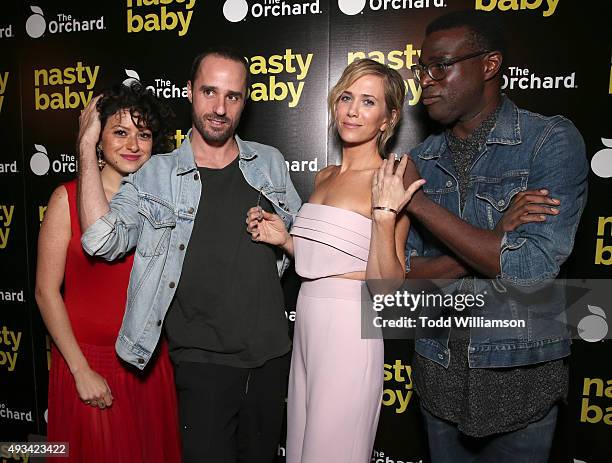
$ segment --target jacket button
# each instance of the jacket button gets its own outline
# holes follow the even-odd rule
[[[194,174],[194,179],[195,181],[199,180],[199,174],[195,173],[197,174]]]
[[[175,286],[175,282],[170,282],[169,285],[170,288],[174,288]]]
[[[138,358],[137,360],[138,364],[144,364],[145,362],[146,361],[142,358]]]
[[[194,212],[194,208],[192,207],[190,207],[187,212],[191,214]]]
[[[498,203],[499,206],[503,206],[505,205],[505,201],[503,200],[499,200]]]
[[[183,251],[185,249],[185,245],[184,244],[180,244],[179,246],[179,250]]]
[[[162,321],[160,319],[159,321],[158,319],[157,324],[158,327],[162,325]]]
[[[449,180],[449,181],[446,182],[446,187],[452,187],[453,183],[453,182]]]
[[[445,359],[444,358],[444,355],[442,354],[438,354],[438,358],[441,360]]]

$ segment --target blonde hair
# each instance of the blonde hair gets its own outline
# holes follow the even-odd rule
[[[385,146],[394,133],[395,129],[401,118],[403,105],[406,93],[404,81],[399,73],[385,65],[371,59],[360,59],[354,61],[345,68],[340,78],[336,84],[331,90],[328,97],[328,107],[330,114],[330,128],[336,129],[336,125],[335,116],[337,104],[342,93],[357,80],[362,77],[368,75],[375,75],[380,76],[383,80],[383,84],[386,112],[388,120],[386,129],[379,134],[377,140],[377,148],[380,155],[385,157]],[[392,117],[392,110],[396,111],[395,118]]]

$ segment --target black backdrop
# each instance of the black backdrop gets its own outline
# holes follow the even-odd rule
[[[396,67],[406,80],[409,96],[393,150],[406,153],[430,132],[431,127],[419,102],[420,93],[407,68],[416,61],[426,24],[439,14],[458,9],[481,9],[502,14],[508,24],[510,47],[504,90],[518,105],[547,115],[561,113],[572,119],[585,137],[589,159],[598,153],[589,180],[589,200],[567,268],[570,276],[578,278],[610,278],[612,259],[612,213],[610,192],[612,169],[612,109],[611,13],[608,1],[586,2],[567,0],[136,0],[98,2],[31,0],[4,0],[0,6],[0,260],[0,441],[21,440],[46,433],[46,396],[50,346],[33,295],[37,235],[49,195],[55,186],[74,177],[77,169],[74,144],[78,126],[78,115],[85,103],[102,89],[124,79],[137,78],[171,104],[178,116],[176,143],[190,126],[188,103],[184,95],[191,60],[204,46],[221,43],[241,48],[252,61],[253,86],[239,131],[242,137],[277,146],[289,162],[292,178],[304,201],[311,192],[315,170],[340,161],[337,140],[327,132],[326,95],[349,60],[366,55]],[[570,400],[562,413],[555,440],[552,462],[610,462],[608,440],[612,435],[612,380],[609,341],[595,343],[575,342],[573,348]],[[373,461],[383,463],[427,461],[427,448],[410,377],[411,346],[403,341],[386,342],[385,388],[382,413]],[[291,274],[285,281],[288,314],[294,311],[298,282]],[[285,448],[279,447],[280,462]]]

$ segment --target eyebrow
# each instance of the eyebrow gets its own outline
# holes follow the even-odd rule
[[[376,96],[369,94],[364,94],[366,93],[359,95],[362,97],[367,97],[372,98],[377,100],[378,98]],[[348,94],[352,96],[353,96],[353,93],[347,90],[343,91],[343,94]]]
[[[205,92],[203,91],[209,90],[218,91],[219,89],[218,87],[214,86],[207,85],[203,85],[200,87],[200,91]],[[226,95],[231,96],[243,97],[243,92],[237,91],[233,90],[235,91],[228,91]]]
[[[125,130],[130,130],[130,127],[128,127],[120,123],[116,123],[118,124],[111,125],[112,130],[113,129],[117,128],[121,128]],[[146,127],[140,127],[136,126],[137,130],[141,132],[145,131],[152,132],[152,131],[150,128]]]

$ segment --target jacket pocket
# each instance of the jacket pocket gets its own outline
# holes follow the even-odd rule
[[[136,248],[142,256],[147,257],[159,255],[165,252],[168,248],[171,230],[176,226],[176,217],[172,208],[166,204],[149,197],[142,197],[139,202],[139,213],[141,216],[142,225]]]
[[[487,226],[489,229],[493,229],[503,214],[508,208],[514,196],[520,192],[525,190],[527,186],[528,176],[527,172],[514,172],[499,178],[480,178],[477,188],[476,193],[477,202],[476,207],[480,223]]]

